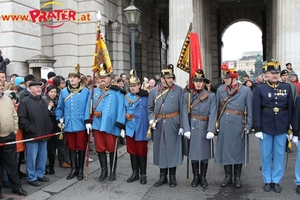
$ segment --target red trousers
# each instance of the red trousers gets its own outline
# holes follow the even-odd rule
[[[115,149],[117,137],[111,134],[106,133],[106,132],[95,130],[93,130],[94,139],[96,151],[99,152],[106,152],[106,151],[111,153],[115,151]]]
[[[70,151],[74,151],[77,150],[82,151],[86,150],[87,142],[87,134],[86,130],[82,130],[84,131],[74,132],[65,132],[67,144]]]
[[[146,156],[148,151],[147,145],[148,141],[136,141],[133,135],[133,138],[126,136],[126,142],[127,152],[130,154],[141,156]]]

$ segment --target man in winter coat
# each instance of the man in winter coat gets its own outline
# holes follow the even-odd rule
[[[220,67],[223,71],[225,84],[221,85],[217,90],[216,96],[218,112],[217,122],[216,125],[220,126],[217,127],[218,135],[216,149],[215,162],[218,164],[224,165],[225,174],[225,178],[221,185],[223,188],[233,183],[235,188],[241,188],[242,186],[240,180],[242,169],[242,163],[249,163],[249,155],[248,134],[252,127],[252,100],[253,96],[250,88],[237,82],[238,74],[234,69],[229,69],[227,64],[224,64]],[[234,182],[232,178],[232,165],[234,165]]]
[[[190,123],[184,124],[183,123],[184,135],[187,139],[190,139],[190,143],[188,153],[188,157],[191,161],[194,178],[191,184],[192,187],[196,187],[199,183],[205,189],[208,185],[206,178],[206,174],[208,166],[208,160],[213,158],[213,154],[212,150],[213,146],[211,140],[213,139],[215,132],[215,125],[217,116],[216,99],[215,94],[208,91],[204,89],[207,81],[203,72],[204,71],[199,69],[196,72],[193,79],[194,89],[191,90],[191,93],[184,93],[183,105],[184,113],[183,118],[188,118],[188,106],[190,106]],[[200,167],[201,171],[199,176],[199,160],[200,162]],[[190,102],[190,105],[187,103]]]
[[[167,68],[161,71],[161,84],[149,91],[148,106],[147,105],[149,123],[153,130],[153,156],[154,164],[160,167],[160,179],[153,186],[158,187],[168,182],[167,175],[169,168],[169,185],[174,188],[177,184],[176,177],[176,167],[182,164],[182,150],[183,120],[189,120],[187,119],[183,119],[182,114],[182,107],[183,91],[181,87],[175,84],[174,85],[175,76],[173,72],[173,65],[169,64]]]
[[[42,83],[34,81],[29,84],[30,94],[21,101],[19,107],[18,111],[19,121],[19,125],[22,130],[24,135],[24,139],[34,138],[46,135],[51,133],[52,129],[52,124],[49,116],[47,103],[42,99],[41,95],[42,89],[41,87]],[[39,182],[48,182],[50,178],[44,177],[47,158],[47,139],[40,139],[25,143],[26,147],[26,167],[28,175],[27,180],[30,185],[35,186],[39,186],[42,184]]]

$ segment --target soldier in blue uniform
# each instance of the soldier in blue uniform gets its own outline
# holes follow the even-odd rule
[[[140,89],[141,85],[139,78],[135,76],[135,71],[131,70],[130,74],[129,85],[130,92],[125,95],[126,121],[126,127],[125,131],[126,133],[127,151],[130,155],[130,159],[133,173],[127,180],[127,182],[132,182],[139,179],[141,184],[146,184],[147,182],[146,176],[147,156],[148,150],[147,145],[149,138],[147,138],[147,132],[149,125],[147,113],[148,92],[146,90]],[[139,170],[141,175],[139,178]]]
[[[99,177],[99,181],[105,180],[108,175],[107,161],[107,157],[106,152],[109,152],[110,166],[110,173],[109,180],[113,182],[116,178],[117,156],[117,139],[120,135],[125,138],[125,100],[124,96],[120,91],[118,86],[114,85],[110,85],[111,80],[110,75],[110,71],[103,63],[103,67],[100,72],[98,82],[98,87],[94,89],[93,106],[94,114],[93,118],[92,127],[96,151],[98,155],[101,168],[101,174]]]
[[[296,187],[296,191],[299,195],[300,193],[300,145],[297,143],[299,143],[300,131],[300,97],[299,95],[296,99],[294,112],[293,117],[292,126],[294,135],[292,139],[294,143],[295,143],[297,148],[297,152],[295,168],[295,174],[296,180],[294,181],[297,186]]]
[[[281,191],[280,183],[284,173],[284,162],[287,130],[290,128],[294,104],[292,91],[290,85],[286,83],[279,82],[280,72],[280,63],[276,61],[265,62],[264,68],[265,66],[269,80],[265,83],[259,84],[254,92],[253,103],[253,113],[255,136],[259,138],[260,144],[260,148],[263,180],[265,184],[263,189],[268,193],[273,186],[276,193],[280,193]]]
[[[64,129],[66,137],[67,144],[69,148],[69,152],[71,165],[71,173],[67,177],[68,180],[73,178],[77,175],[78,180],[83,180],[83,170],[84,166],[85,156],[87,141],[87,135],[91,128],[89,112],[90,102],[90,91],[81,84],[80,83],[80,74],[79,70],[81,66],[77,65],[74,71],[69,74],[68,78],[70,83],[67,87],[62,90],[59,97],[58,104],[56,110],[56,118],[59,122],[58,126]]]
[[[217,117],[217,113],[216,100],[215,94],[208,91],[204,89],[205,85],[208,80],[205,77],[203,70],[199,69],[196,72],[193,79],[194,89],[191,90],[191,94],[187,93],[184,94],[183,103],[183,118],[188,118],[188,106],[190,106],[190,121],[191,125],[184,123],[183,126],[184,132],[184,136],[188,139],[190,139],[189,152],[188,158],[191,160],[194,178],[191,184],[192,187],[196,187],[199,183],[205,189],[208,185],[206,176],[208,165],[208,160],[213,158],[213,147],[211,139],[215,138],[214,137],[215,131],[215,125]],[[200,170],[201,170],[199,175],[199,160],[200,162]]]

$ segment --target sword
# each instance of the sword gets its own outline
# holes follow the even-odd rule
[[[245,167],[246,169],[247,159],[247,135],[246,130],[244,130],[245,144]]]
[[[111,171],[114,172],[115,160],[117,152],[117,146],[119,137],[116,137],[116,141],[115,145],[114,154],[113,163]]]

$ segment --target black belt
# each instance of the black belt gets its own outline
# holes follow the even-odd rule
[[[263,106],[262,109],[264,110],[273,111],[275,113],[279,113],[277,112],[288,110],[288,108],[286,107],[281,108],[277,107],[269,107]]]

